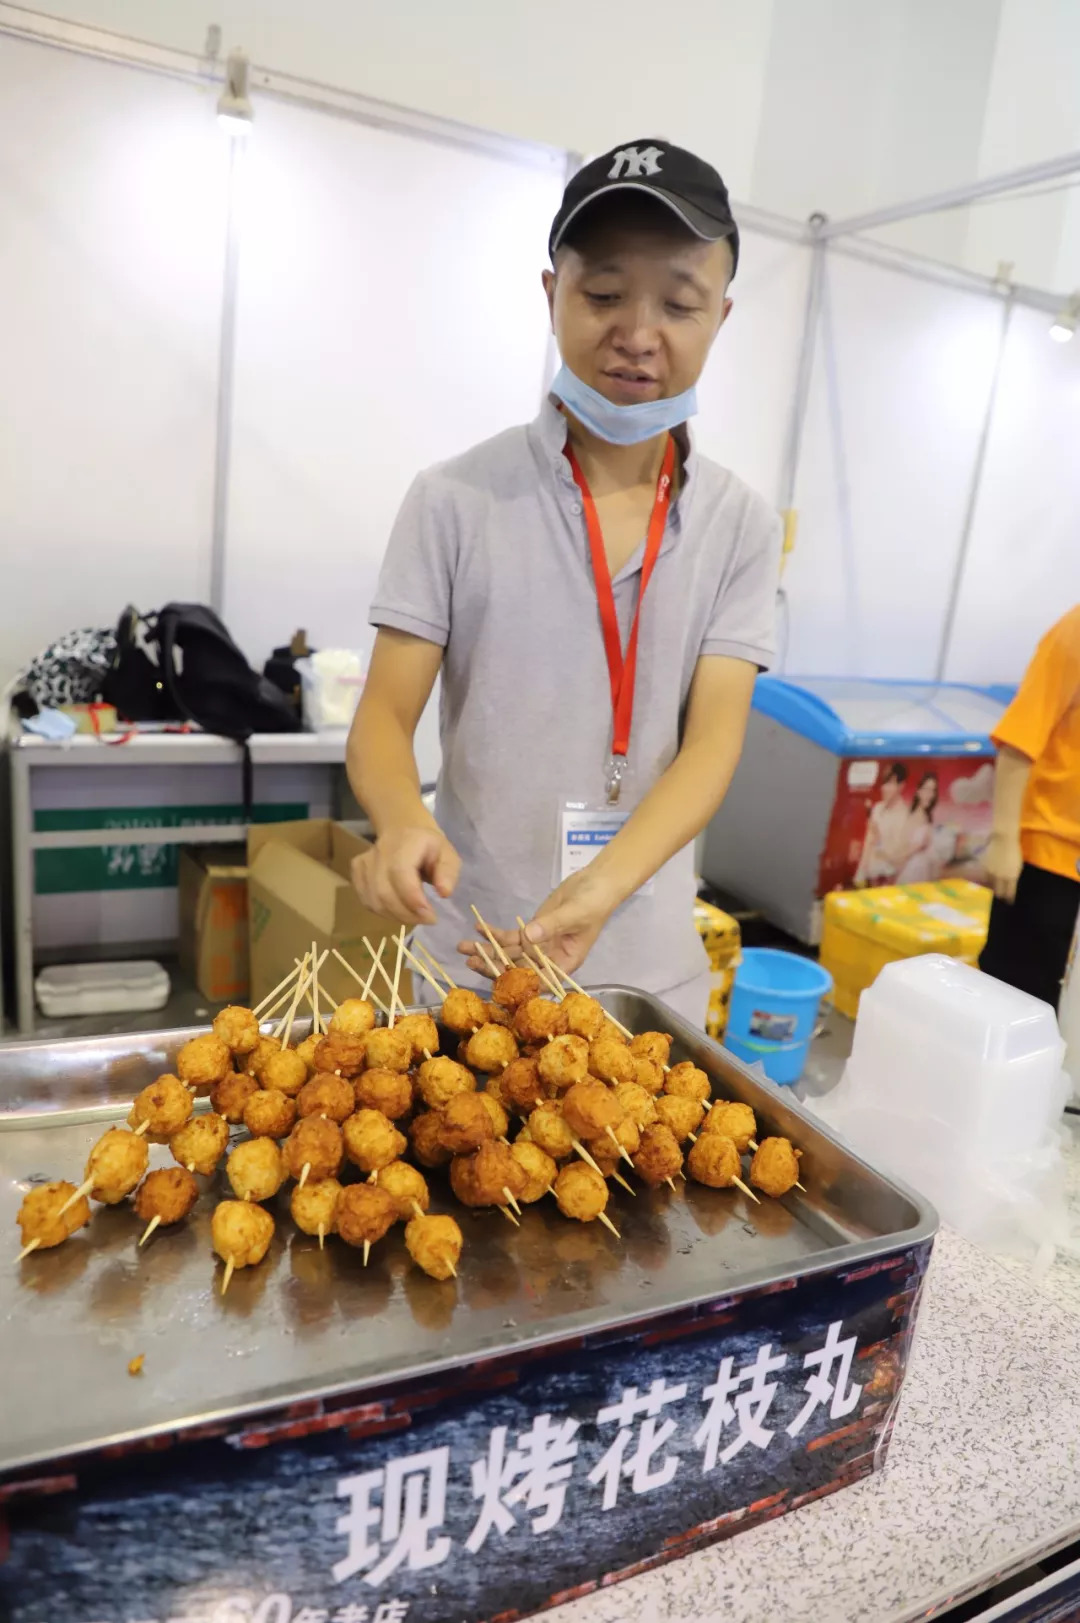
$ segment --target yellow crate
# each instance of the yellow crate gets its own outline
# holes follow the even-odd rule
[[[741,953],[741,934],[738,922],[720,908],[698,899],[694,905],[694,922],[703,943],[713,971],[719,971],[738,965]]]
[[[820,961],[834,978],[833,1004],[841,1013],[856,1018],[860,996],[887,963],[919,954],[941,953],[975,965],[985,942],[992,896],[990,890],[966,880],[957,879],[829,894],[825,899]]]
[[[706,1028],[707,1034],[717,1040],[721,1040],[725,1034],[728,1021],[730,1000],[735,977],[735,968],[731,967],[711,974],[711,987],[706,1020]]]

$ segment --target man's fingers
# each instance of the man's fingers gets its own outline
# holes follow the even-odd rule
[[[461,869],[461,860],[455,849],[444,841],[441,846],[431,873],[431,881],[437,893],[443,897],[449,897],[455,888]]]

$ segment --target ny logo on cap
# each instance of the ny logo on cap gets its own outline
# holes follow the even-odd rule
[[[643,150],[633,147],[621,149],[615,153],[613,165],[608,175],[608,179],[635,178],[644,175],[651,176],[660,173],[659,161],[663,154],[662,150],[653,145]]]

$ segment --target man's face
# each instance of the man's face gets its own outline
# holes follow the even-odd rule
[[[886,805],[890,805],[896,801],[901,791],[901,787],[895,777],[889,777],[882,783],[881,798]]]
[[[685,232],[663,212],[652,209],[636,217],[600,222],[577,246],[559,249],[555,270],[543,273],[553,328],[563,361],[579,378],[615,404],[626,405],[675,396],[698,381],[712,343],[732,305],[725,293],[733,265],[728,242],[705,243]]]

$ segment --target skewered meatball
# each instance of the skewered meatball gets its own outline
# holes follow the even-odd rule
[[[548,1038],[563,1035],[568,1032],[568,1020],[564,1005],[555,1003],[544,997],[534,997],[519,1006],[514,1015],[513,1033],[522,1044],[537,1044],[546,1042]]]
[[[344,1188],[339,1197],[335,1214],[337,1230],[341,1238],[350,1246],[362,1246],[365,1242],[373,1244],[382,1238],[397,1219],[397,1213],[394,1201],[387,1191],[371,1184],[354,1184]]]
[[[548,1095],[540,1076],[538,1059],[521,1056],[512,1062],[501,1074],[499,1079],[504,1099],[516,1111],[523,1116],[527,1115]]]
[[[741,1163],[737,1147],[730,1138],[718,1132],[702,1135],[690,1149],[686,1163],[690,1176],[698,1182],[713,1188],[729,1188],[741,1172]]]
[[[298,1113],[302,1118],[325,1115],[330,1121],[340,1123],[353,1113],[356,1103],[353,1084],[344,1078],[319,1072],[304,1085],[297,1097],[296,1104]]]
[[[625,1117],[612,1130],[612,1138],[605,1134],[585,1141],[585,1147],[599,1165],[606,1177],[622,1158],[622,1151],[632,1158],[640,1146],[641,1130],[631,1118]]]
[[[231,1072],[211,1089],[210,1099],[213,1110],[228,1122],[235,1125],[242,1122],[244,1110],[249,1099],[259,1091],[259,1085],[254,1077],[243,1073]]]
[[[513,1021],[513,1012],[501,1004],[488,999],[484,1004],[484,1016],[482,1024],[492,1024],[511,1028]]]
[[[560,1209],[565,1216],[581,1222],[593,1222],[606,1208],[608,1197],[608,1187],[603,1177],[584,1162],[578,1161],[560,1170],[554,1184],[554,1194]]]
[[[475,1093],[463,1093],[452,1098],[440,1113],[440,1143],[453,1154],[469,1153],[494,1137],[492,1122],[481,1096]]]
[[[22,1202],[16,1219],[20,1228],[24,1247],[32,1241],[37,1241],[39,1250],[57,1246],[90,1221],[91,1211],[88,1200],[83,1196],[73,1203],[62,1216],[56,1214],[76,1192],[75,1186],[69,1182],[61,1180],[36,1187],[28,1191]]]
[[[344,1153],[342,1130],[334,1121],[311,1115],[298,1121],[282,1148],[285,1169],[290,1176],[299,1179],[306,1165],[309,1170],[307,1175],[315,1181],[336,1177],[340,1169]]]
[[[562,1002],[562,1007],[566,1015],[570,1032],[591,1042],[599,1035],[605,1020],[605,1011],[600,1003],[585,993],[571,991],[567,993]]]
[[[645,1058],[662,1068],[669,1063],[672,1038],[670,1034],[652,1031],[635,1034],[631,1039],[629,1045],[631,1053],[636,1057]]]
[[[639,1128],[644,1128],[657,1120],[657,1105],[650,1091],[636,1083],[623,1083],[614,1088],[614,1096],[627,1114],[635,1121]]]
[[[572,1035],[566,1035],[553,1039],[541,1052],[537,1060],[539,1076],[551,1092],[562,1091],[578,1083],[582,1083],[588,1074],[589,1046],[583,1037]]]
[[[477,1070],[485,1073],[500,1072],[518,1056],[518,1046],[511,1032],[504,1027],[492,1024],[485,1024],[469,1038],[466,1051],[468,1064]]]
[[[475,1091],[477,1079],[468,1068],[444,1057],[436,1057],[420,1066],[417,1076],[420,1093],[426,1104],[433,1110],[442,1109],[456,1094]]]
[[[304,1234],[323,1236],[335,1232],[336,1223],[335,1218],[337,1202],[343,1188],[334,1176],[315,1181],[308,1179],[302,1187],[295,1185],[290,1196],[290,1212],[295,1223]]]
[[[194,1176],[184,1168],[177,1166],[148,1172],[135,1194],[134,1211],[141,1221],[148,1222],[157,1218],[160,1225],[170,1225],[183,1221],[195,1204],[199,1195],[199,1188]]]
[[[144,1138],[120,1127],[107,1130],[92,1148],[86,1164],[85,1177],[94,1181],[90,1192],[93,1198],[105,1204],[118,1204],[130,1194],[146,1172],[148,1161],[148,1150]]]
[[[656,1187],[681,1170],[683,1159],[678,1143],[669,1128],[661,1123],[657,1123],[642,1131],[640,1148],[633,1158],[634,1167],[645,1182]]]
[[[442,1023],[451,1031],[459,1035],[467,1035],[485,1023],[486,1015],[484,1000],[473,990],[466,988],[455,988],[449,992],[442,1006],[441,1017]]]
[[[664,1087],[665,1092],[674,1097],[682,1097],[696,1099],[703,1103],[711,1098],[711,1083],[706,1073],[688,1061],[684,1061],[670,1069],[665,1078]]]
[[[785,1137],[766,1137],[761,1143],[751,1162],[749,1181],[772,1197],[779,1198],[786,1193],[798,1182],[800,1151],[794,1149]]]
[[[136,1096],[127,1120],[132,1129],[148,1122],[146,1137],[151,1142],[164,1143],[190,1119],[193,1107],[191,1091],[176,1077],[167,1073],[147,1086]]]
[[[705,1119],[702,1131],[707,1134],[720,1133],[732,1139],[741,1155],[748,1150],[751,1139],[757,1138],[757,1126],[753,1110],[749,1105],[739,1101],[719,1101],[711,1109]]]
[[[441,1123],[438,1111],[429,1111],[417,1115],[410,1124],[408,1130],[414,1156],[424,1166],[431,1169],[446,1165],[451,1158],[450,1152],[444,1149],[441,1143]]]
[[[684,1096],[663,1094],[655,1100],[655,1107],[658,1120],[669,1128],[680,1145],[701,1126],[704,1108],[698,1100]]]
[[[240,1068],[243,1072],[257,1078],[265,1061],[273,1054],[281,1051],[281,1044],[279,1040],[271,1036],[260,1036],[255,1048],[248,1055],[243,1057],[243,1062]]]
[[[624,1041],[602,1036],[592,1042],[589,1049],[588,1068],[592,1075],[613,1085],[636,1080],[636,1067],[634,1059]]]
[[[511,1147],[511,1153],[525,1175],[526,1185],[517,1197],[522,1203],[529,1204],[539,1200],[552,1187],[558,1171],[557,1162],[535,1142],[518,1140]]]
[[[641,1056],[633,1056],[634,1064],[635,1082],[654,1097],[663,1091],[665,1076],[660,1064],[652,1060]]]
[[[392,1120],[408,1114],[413,1102],[413,1086],[408,1074],[385,1070],[370,1070],[362,1073],[353,1084],[355,1107],[376,1109]]]
[[[268,1057],[259,1072],[259,1081],[264,1089],[278,1091],[293,1099],[307,1082],[308,1068],[301,1056],[293,1049],[285,1049]]]
[[[505,1092],[503,1081],[506,1075],[505,1071],[490,1074],[485,1078],[484,1091],[488,1097],[496,1101],[505,1110],[510,1108]]]
[[[375,1028],[365,1039],[365,1069],[386,1069],[399,1072],[407,1072],[413,1061],[412,1043],[408,1031],[401,1031],[395,1027]]]
[[[320,1041],[315,1050],[314,1060],[319,1072],[338,1073],[350,1079],[359,1075],[367,1066],[366,1055],[367,1037],[353,1037],[334,1032]]]
[[[444,1280],[453,1276],[464,1244],[460,1228],[451,1217],[443,1215],[415,1217],[406,1225],[404,1238],[407,1250],[415,1263],[426,1273],[437,1280]]]
[[[496,1142],[486,1142],[473,1155],[456,1157],[451,1164],[451,1184],[457,1197],[466,1205],[475,1206],[504,1205],[508,1203],[506,1190],[516,1197],[523,1191],[526,1183],[526,1175],[519,1162],[513,1157],[510,1147]]]
[[[256,1265],[265,1257],[274,1233],[274,1220],[261,1206],[235,1200],[224,1200],[217,1205],[212,1216],[211,1233],[213,1248],[224,1261],[233,1263],[234,1268]]]
[[[371,1002],[361,997],[350,997],[342,1001],[334,1012],[329,1023],[329,1032],[354,1037],[365,1037],[376,1025],[376,1010]]]
[[[181,1081],[201,1093],[206,1093],[214,1083],[219,1082],[232,1069],[232,1055],[226,1043],[212,1032],[189,1040],[179,1049],[176,1062],[177,1074]]]
[[[438,1052],[440,1046],[438,1029],[433,1018],[427,1013],[414,1013],[399,1016],[396,1023],[396,1029],[409,1037],[412,1051],[411,1056],[413,1062],[417,1063]]]
[[[213,1021],[213,1032],[230,1050],[235,1055],[248,1055],[254,1050],[261,1037],[259,1021],[251,1009],[241,1006],[228,1006],[218,1012]]]
[[[612,1018],[605,1013],[605,1020],[597,1037],[613,1041],[624,1046],[628,1046],[629,1040],[629,1035],[623,1028],[616,1024]]]
[[[222,1116],[213,1113],[193,1117],[170,1141],[169,1146],[174,1159],[189,1170],[208,1176],[213,1173],[228,1144],[230,1128]]]
[[[544,987],[540,977],[532,967],[517,965],[504,970],[495,980],[491,992],[492,1001],[511,1011],[515,1011],[521,1004],[539,995]]]
[[[343,1125],[345,1152],[351,1162],[364,1172],[369,1173],[389,1164],[400,1157],[406,1147],[406,1139],[380,1111],[363,1109],[349,1117]]]
[[[576,1084],[568,1090],[562,1101],[563,1116],[573,1132],[580,1138],[593,1138],[604,1133],[608,1127],[614,1128],[622,1120],[624,1113],[613,1093],[600,1082],[590,1081]]]
[[[573,1142],[574,1134],[565,1119],[559,1106],[553,1103],[542,1103],[528,1116],[528,1128],[531,1138],[549,1155],[557,1161],[565,1159],[573,1153]]]
[[[295,1123],[297,1112],[296,1102],[278,1089],[258,1090],[252,1095],[245,1106],[242,1119],[244,1125],[253,1136],[280,1139],[287,1135]]]
[[[317,1072],[318,1068],[315,1061],[315,1053],[322,1039],[318,1034],[312,1032],[296,1046],[295,1051],[303,1061],[307,1069],[309,1077]]]
[[[260,1137],[239,1143],[231,1152],[226,1163],[226,1174],[237,1200],[258,1202],[271,1199],[281,1187],[286,1175],[282,1154],[276,1142],[272,1138]]]
[[[426,1182],[421,1174],[405,1161],[398,1160],[380,1169],[376,1177],[377,1187],[384,1190],[394,1202],[397,1218],[406,1221],[414,1215],[414,1207],[418,1206],[426,1213],[430,1204],[430,1194]]]
[[[509,1126],[509,1118],[506,1110],[502,1104],[492,1093],[489,1088],[476,1095],[482,1103],[489,1116],[492,1126],[493,1135],[497,1138],[502,1138],[506,1136]]]

